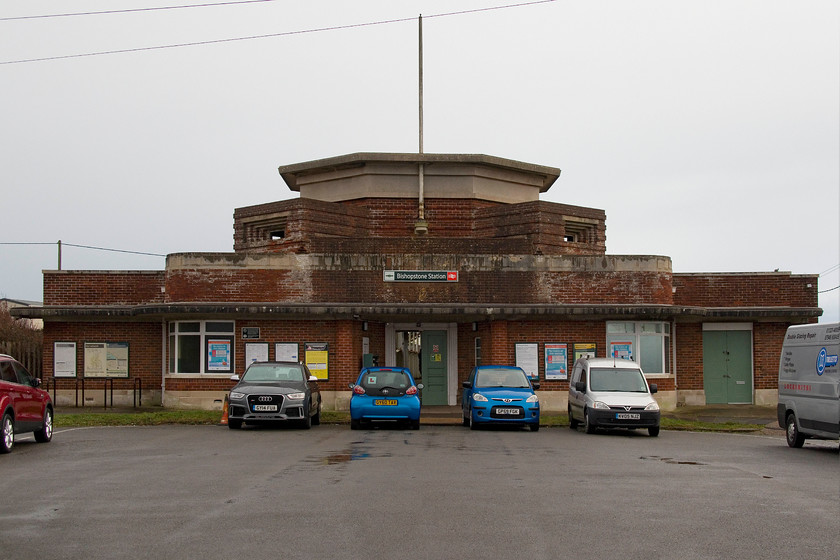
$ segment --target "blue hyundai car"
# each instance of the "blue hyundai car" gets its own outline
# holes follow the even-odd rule
[[[540,409],[539,399],[534,391],[540,387],[538,382],[532,382],[521,368],[513,366],[494,365],[476,366],[472,371],[467,381],[463,382],[462,409],[464,425],[474,429],[486,424],[513,425],[527,425],[531,431],[539,431]]]
[[[395,423],[399,422],[408,423],[412,430],[419,429],[420,419],[420,401],[418,390],[423,388],[422,384],[416,385],[409,369],[394,367],[369,367],[362,369],[356,382],[349,385],[352,392],[350,403],[351,421],[351,429],[360,429],[363,423],[378,422]]]

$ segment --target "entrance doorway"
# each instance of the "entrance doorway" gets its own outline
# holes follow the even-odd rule
[[[423,406],[453,405],[457,394],[457,324],[424,324],[418,323],[396,324],[392,323],[386,325],[385,339],[386,343],[386,353],[384,365],[389,365],[409,368],[417,383],[423,383],[424,387],[420,392],[421,402]]]
[[[728,330],[708,329],[704,325],[703,338],[703,362],[704,390],[707,404],[752,404],[752,332],[748,330]]]

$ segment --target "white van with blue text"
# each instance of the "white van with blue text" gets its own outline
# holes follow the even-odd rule
[[[840,323],[827,323],[791,326],[787,329],[780,360],[779,371],[777,412],[779,425],[785,429],[787,442],[790,447],[802,447],[806,438],[838,439],[840,435],[840,367],[837,362],[840,351]]]

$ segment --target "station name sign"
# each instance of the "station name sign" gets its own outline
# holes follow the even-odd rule
[[[413,271],[409,270],[403,271],[385,270],[383,273],[383,280],[386,282],[458,282],[459,275],[458,271]]]

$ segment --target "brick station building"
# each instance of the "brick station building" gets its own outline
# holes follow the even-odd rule
[[[423,405],[459,405],[461,383],[475,364],[519,364],[540,381],[543,410],[566,411],[569,370],[577,355],[623,356],[640,362],[665,410],[684,404],[739,403],[776,404],[777,369],[784,331],[790,324],[814,322],[822,312],[817,306],[817,275],[795,275],[785,272],[673,273],[669,256],[607,255],[605,211],[539,200],[559,177],[559,169],[481,155],[360,153],[280,167],[282,179],[300,197],[235,209],[233,253],[171,253],[162,271],[44,271],[44,305],[18,314],[44,320],[44,375],[62,405],[73,405],[83,381],[87,403],[131,404],[142,387],[142,404],[200,408],[220,407],[232,376],[253,360],[294,359],[307,362],[320,378],[326,408],[346,409],[349,404],[349,389],[363,363],[377,359],[380,365],[407,365],[425,385]]]

